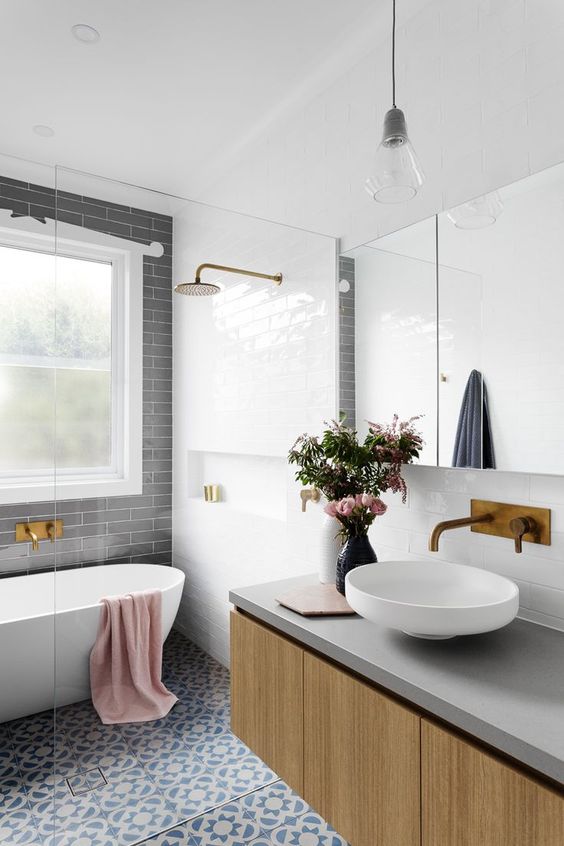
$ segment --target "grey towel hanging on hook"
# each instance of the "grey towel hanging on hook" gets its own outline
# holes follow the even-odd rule
[[[452,463],[452,467],[467,467],[474,468],[495,469],[495,459],[486,387],[481,373],[476,370],[472,370],[465,389],[457,429]]]

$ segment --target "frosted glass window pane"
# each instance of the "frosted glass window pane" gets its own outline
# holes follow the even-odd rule
[[[20,472],[27,472],[40,470],[47,472],[53,469],[54,451],[55,373],[54,369],[0,365],[0,472],[16,475]]]
[[[52,471],[55,460],[57,470],[98,470],[112,466],[112,267],[109,263],[58,256],[9,247],[0,247],[0,473],[13,475]]]
[[[111,373],[106,371],[71,369],[58,369],[56,377],[56,469],[108,467],[111,462]]]

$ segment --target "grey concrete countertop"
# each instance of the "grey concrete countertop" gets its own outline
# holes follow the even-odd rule
[[[378,626],[357,616],[306,618],[279,605],[275,598],[293,588],[317,582],[317,576],[311,575],[231,590],[230,601],[238,608],[419,707],[554,780],[564,786],[564,633],[517,619],[507,627],[491,633],[442,641],[419,640],[394,630]]]

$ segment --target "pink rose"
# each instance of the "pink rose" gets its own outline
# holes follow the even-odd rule
[[[375,498],[370,507],[370,511],[377,516],[384,514],[387,510],[387,506],[380,498]]]
[[[360,506],[364,505],[363,499],[365,495],[361,494],[357,494],[355,497],[355,505],[358,507],[362,507]]]
[[[342,516],[347,517],[351,515],[355,506],[355,498],[351,496],[342,499],[337,505],[337,513]]]
[[[370,509],[372,505],[375,500],[374,496],[370,494],[366,493],[364,493],[361,497],[361,501],[362,505]]]
[[[338,503],[335,501],[331,501],[326,504],[324,508],[325,513],[332,517],[335,517],[337,513],[337,509]]]

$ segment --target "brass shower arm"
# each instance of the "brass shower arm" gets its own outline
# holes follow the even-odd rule
[[[195,282],[199,284],[201,277],[201,272],[205,269],[211,269],[228,272],[251,277],[267,279],[272,281],[277,285],[281,285],[283,277],[282,273],[271,275],[233,267],[209,263],[203,263],[197,267],[195,275]]]

